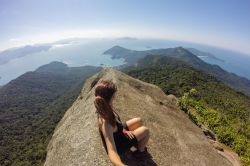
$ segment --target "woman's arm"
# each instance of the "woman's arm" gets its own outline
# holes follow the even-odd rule
[[[113,128],[110,124],[105,121],[104,122],[102,126],[102,129],[106,144],[107,145],[108,155],[112,163],[116,166],[124,166],[124,165],[121,160],[118,154],[117,153],[117,152],[114,140],[113,133]]]

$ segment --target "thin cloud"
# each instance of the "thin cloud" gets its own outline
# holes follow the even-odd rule
[[[12,38],[7,41],[11,42],[15,42],[20,41],[22,40],[19,38]]]

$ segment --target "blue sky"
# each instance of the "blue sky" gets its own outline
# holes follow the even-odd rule
[[[115,37],[128,36],[142,38],[159,38],[189,41],[226,48],[250,54],[250,0],[155,0],[0,0],[0,50],[21,45],[54,41],[60,39],[72,37]]]

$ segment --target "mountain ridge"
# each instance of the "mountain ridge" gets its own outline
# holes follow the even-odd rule
[[[68,110],[57,126],[48,146],[48,151],[45,163],[45,166],[60,165],[60,166],[73,165],[110,165],[109,159],[101,142],[100,136],[98,132],[97,118],[95,114],[95,108],[93,104],[95,87],[101,79],[111,79],[117,85],[118,90],[114,100],[114,108],[121,116],[122,120],[127,120],[131,118],[141,116],[145,123],[149,128],[151,132],[148,148],[152,158],[146,158],[142,161],[137,161],[129,155],[125,156],[124,163],[131,165],[184,165],[232,165],[231,162],[218,152],[203,134],[201,130],[191,122],[185,114],[177,108],[175,97],[171,95],[167,96],[159,87],[139,80],[129,76],[124,73],[111,68],[104,68],[103,70],[89,78],[85,83],[80,94],[75,102]]]
[[[131,65],[135,65],[139,59],[143,58],[147,55],[162,55],[176,58],[183,61],[188,63],[197,69],[206,72],[206,73],[214,76],[219,80],[238,91],[242,92],[249,96],[250,96],[250,80],[244,77],[239,76],[233,73],[227,72],[217,65],[212,65],[207,63],[203,61],[195,55],[190,52],[182,47],[171,48],[163,49],[155,49],[143,51],[137,51],[126,49],[120,46],[115,46],[111,48],[104,52],[104,54],[110,54],[112,59],[120,58],[124,58],[127,64],[122,66],[122,67],[126,67]],[[119,53],[119,49],[122,49],[121,53]]]
[[[216,134],[219,141],[233,148],[240,156],[244,165],[249,165],[250,135],[249,136],[250,123],[249,119],[250,115],[250,98],[242,93],[238,92],[219,81],[214,77],[196,69],[184,62],[175,58],[173,58],[161,55],[147,55],[146,57],[139,60],[136,66],[128,67],[122,70],[129,75],[133,77],[159,86],[167,94],[172,94],[177,96],[179,105],[182,110],[187,113],[192,121],[199,126],[202,124],[206,126]]]
[[[202,57],[209,58],[210,58],[217,61],[221,62],[225,62],[225,60],[219,58],[212,54],[208,52],[204,52],[196,49],[194,48],[185,48],[195,55],[202,59]]]

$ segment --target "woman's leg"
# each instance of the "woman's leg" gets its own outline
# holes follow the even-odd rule
[[[145,148],[149,139],[149,129],[147,127],[143,126],[143,123],[141,118],[139,117],[131,119],[127,121],[126,120],[126,125],[127,125],[129,130],[132,131],[133,131],[133,133],[137,139],[138,141],[138,150],[140,151],[144,151]]]
[[[138,141],[138,149],[140,152],[144,151],[149,139],[149,129],[147,127],[143,126],[142,126],[138,128],[133,131],[133,133],[137,139]]]
[[[143,120],[139,117],[131,119],[127,121],[126,120],[126,125],[127,125],[129,130],[132,131],[142,126],[143,125],[142,121]]]

